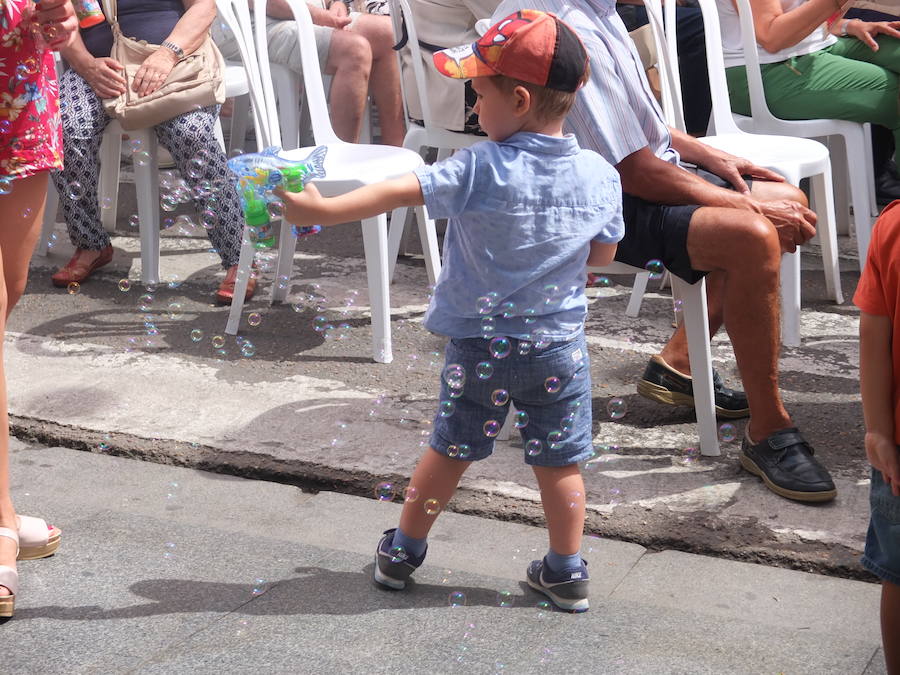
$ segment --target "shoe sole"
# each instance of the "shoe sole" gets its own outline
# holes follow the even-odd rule
[[[529,578],[527,582],[530,587],[536,591],[545,595],[560,609],[575,613],[585,612],[589,610],[589,600],[586,598],[578,600],[568,600],[560,597],[541,585],[534,582]]]
[[[694,397],[690,395],[671,391],[661,386],[645,380],[640,380],[637,385],[637,392],[642,396],[659,403],[674,406],[684,406],[695,408]],[[750,413],[749,408],[738,410],[729,410],[716,405],[715,410],[717,417],[729,419],[738,419],[748,417]]]
[[[772,482],[765,472],[749,457],[743,452],[740,457],[740,461],[743,468],[749,472],[761,478],[768,489],[777,494],[786,498],[803,502],[815,503],[829,501],[835,498],[837,493],[836,489],[828,491],[814,492],[807,492],[791,490],[781,487]]]
[[[14,614],[15,600],[15,596],[4,596],[0,598],[0,618],[11,618]]]
[[[382,573],[378,565],[378,557],[376,553],[374,572],[374,581],[381,586],[391,590],[404,590],[406,586],[406,582],[402,580],[398,580],[387,576]]]
[[[45,558],[54,555],[60,545],[60,534],[49,537],[47,545],[35,547],[26,547],[20,548],[19,554],[17,560],[21,561],[34,560]]]

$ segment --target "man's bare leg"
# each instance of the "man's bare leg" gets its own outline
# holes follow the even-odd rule
[[[405,136],[405,125],[403,117],[403,106],[401,94],[399,68],[396,54],[392,48],[394,38],[390,17],[365,14],[358,17],[353,25],[353,30],[368,39],[372,54],[372,62],[369,89],[378,112],[382,144],[401,146]]]
[[[334,30],[331,37],[325,73],[332,76],[329,107],[333,129],[339,138],[348,142],[358,142],[368,93],[369,78],[372,67],[372,52],[368,42],[362,35],[344,30]]]

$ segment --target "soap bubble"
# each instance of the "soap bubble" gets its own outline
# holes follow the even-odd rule
[[[168,307],[168,315],[170,320],[178,320],[182,318],[184,314],[182,304],[178,302],[171,302]]]
[[[251,593],[254,596],[258,596],[263,594],[266,590],[266,580],[259,578],[255,579]]]
[[[268,202],[267,206],[267,210],[269,215],[271,219],[278,219],[283,217],[285,208],[284,203],[279,200]]]
[[[544,387],[547,392],[551,394],[556,394],[561,390],[562,384],[560,378],[552,376],[545,379],[544,383]]]
[[[261,314],[257,312],[253,312],[248,315],[247,320],[249,326],[256,327],[261,324],[262,318]]]
[[[494,337],[490,343],[489,350],[492,356],[497,359],[502,359],[508,357],[511,351],[511,342],[505,337]]]
[[[514,424],[515,428],[519,429],[523,429],[528,425],[529,421],[529,417],[526,411],[517,411],[514,416]]]
[[[453,458],[457,458],[459,454],[459,448],[456,444],[452,444],[447,447],[446,453],[448,457]]]
[[[392,501],[395,495],[395,489],[392,483],[386,482],[380,482],[375,487],[375,498],[381,501]]]
[[[494,369],[493,365],[487,361],[482,361],[477,364],[475,370],[477,377],[482,380],[487,380],[493,375]]]
[[[151,161],[151,157],[147,151],[141,151],[133,155],[133,163],[137,166],[144,167],[149,165]]]
[[[464,460],[468,459],[471,455],[471,448],[468,444],[462,443],[464,444],[459,444],[459,459]]]
[[[200,221],[203,227],[208,230],[214,229],[218,223],[218,215],[213,211],[209,209],[202,211]]]
[[[450,364],[444,369],[443,376],[444,380],[450,389],[461,391],[464,386],[466,377],[464,367],[459,364]]]
[[[481,337],[484,339],[491,339],[495,332],[496,328],[494,316],[486,316],[481,321]]]
[[[494,438],[499,434],[501,427],[500,423],[495,420],[487,420],[483,425],[483,431],[484,435],[490,438]]]
[[[498,606],[506,608],[513,606],[513,597],[511,592],[506,590],[498,592],[497,598]]]
[[[536,316],[536,311],[532,308],[528,308],[523,313],[523,319],[524,323],[529,325],[535,323],[537,319]]]
[[[418,499],[419,495],[417,487],[409,486],[403,489],[403,496],[404,502],[414,502]]]
[[[502,304],[500,308],[502,317],[507,319],[515,316],[516,312],[516,306],[514,302],[510,301],[507,301]]]
[[[561,448],[564,440],[566,436],[561,430],[554,430],[548,433],[547,440],[549,447],[553,450],[557,450]]]
[[[431,498],[424,501],[424,510],[427,515],[436,515],[440,512],[441,508],[440,502],[437,499]]]
[[[455,411],[455,402],[451,400],[441,400],[439,407],[439,415],[443,418],[447,418],[453,415]]]
[[[240,349],[242,356],[246,358],[252,358],[256,353],[256,349],[254,345],[248,340],[243,342]]]
[[[4,176],[0,176],[0,195],[6,195],[11,193],[13,188],[13,183],[12,179]]]
[[[533,346],[531,342],[527,341],[520,341],[518,344],[518,353],[520,356],[524,356],[530,353]]]
[[[616,397],[609,400],[607,404],[607,413],[611,419],[616,420],[623,418],[627,412],[627,404],[623,398]]]
[[[77,294],[80,290],[80,283],[72,281],[68,284],[67,289],[68,293],[71,295]]]
[[[123,277],[118,283],[118,287],[121,292],[126,292],[130,291],[131,287],[131,283],[129,279]]]
[[[449,594],[448,599],[450,606],[453,607],[465,606],[466,602],[466,597],[464,593],[459,591],[455,591]]]
[[[487,295],[478,298],[476,302],[476,308],[479,315],[487,315],[491,313],[495,306],[495,302],[494,297]]]
[[[645,268],[649,273],[649,279],[656,280],[661,279],[665,270],[663,263],[657,259],[652,259],[646,263]]]
[[[199,329],[193,329],[190,333],[190,339],[194,342],[200,342],[203,338],[203,331]]]
[[[718,427],[718,433],[720,441],[727,443],[733,442],[737,437],[737,433],[735,425],[731,423],[724,423]]]
[[[698,449],[694,447],[688,447],[681,450],[673,459],[673,464],[680,466],[691,466],[695,464],[699,458],[700,453]]]
[[[140,218],[138,214],[132,214],[128,219],[128,223],[129,227],[136,229],[140,227]]]
[[[543,449],[543,444],[541,440],[537,439],[531,439],[526,443],[525,447],[526,453],[530,456],[535,456],[541,453]]]
[[[612,281],[608,277],[603,275],[593,277],[592,282],[593,287],[603,288],[607,288],[612,286]]]
[[[66,188],[66,196],[73,201],[80,201],[84,196],[85,190],[81,183],[77,181],[71,181]]]
[[[224,346],[225,342],[225,338],[220,335],[214,335],[211,339],[211,344],[214,349],[220,349]]]
[[[407,559],[407,555],[405,549],[401,546],[392,546],[389,550],[390,560],[394,563],[399,563]]]
[[[494,406],[505,406],[509,401],[509,392],[504,389],[495,389],[491,394],[491,400]]]

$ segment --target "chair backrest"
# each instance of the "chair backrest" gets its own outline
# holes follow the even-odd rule
[[[216,4],[219,18],[233,35],[237,44],[248,82],[253,111],[257,149],[261,150],[274,144],[279,144],[270,125],[269,104],[264,92],[248,4],[245,0],[217,0]]]
[[[662,107],[665,120],[667,124],[682,131],[686,131],[683,112],[682,95],[680,85],[677,52],[674,29],[674,20],[670,21],[667,15],[665,24],[666,28],[672,26],[673,31],[667,31],[664,27],[661,4],[660,0],[643,0],[648,17],[657,52],[657,67],[659,71],[662,96]],[[666,7],[676,4],[672,1],[666,3]]]
[[[427,89],[425,65],[413,16],[408,0],[390,0],[389,5],[396,44],[405,43],[403,48],[409,49],[411,62],[416,86],[416,94],[422,116],[422,121],[426,127],[434,127]],[[408,108],[407,97],[411,94],[403,87],[403,94],[404,106]],[[403,83],[401,77],[401,88]]]
[[[698,0],[703,17],[708,75],[712,105],[712,115],[713,127],[716,134],[740,133],[732,115],[725,72],[719,16],[715,0]]]
[[[316,45],[314,30],[310,12],[304,0],[286,0],[293,13],[298,32],[297,37],[300,51],[306,100],[309,109],[314,139],[317,145],[342,142],[335,133],[331,124]],[[263,60],[261,54],[265,51],[265,70],[268,71],[268,55],[266,31],[265,10],[266,2],[259,0],[255,3],[256,11],[256,20],[257,42],[261,61]],[[264,86],[268,80],[270,100],[274,101],[274,90],[271,83],[271,77],[264,77]]]
[[[752,9],[749,0],[738,0],[737,5],[740,21],[742,46],[747,75],[752,117],[755,123],[776,124],[780,121],[770,112],[765,97],[761,73]]]

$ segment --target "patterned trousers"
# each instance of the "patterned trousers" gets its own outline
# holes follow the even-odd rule
[[[59,82],[63,130],[64,168],[53,175],[61,200],[68,232],[73,245],[82,249],[101,250],[110,244],[110,238],[101,223],[98,199],[99,166],[98,155],[104,129],[110,121],[99,98],[83,78],[71,69],[63,74]],[[161,123],[155,127],[158,142],[170,152],[181,174],[195,194],[194,204],[199,214],[208,209],[218,214],[218,224],[208,231],[210,241],[221,257],[224,268],[238,264],[243,228],[243,212],[226,163],[226,157],[215,138],[214,129],[218,113],[216,105],[186,113]],[[81,183],[83,194],[77,200],[66,197],[73,182]],[[192,189],[205,181],[222,187],[217,193]],[[199,155],[205,162],[200,170],[190,161]]]

